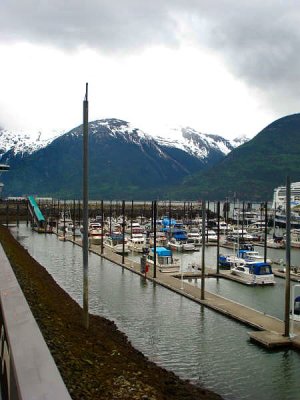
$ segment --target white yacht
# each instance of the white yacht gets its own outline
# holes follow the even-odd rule
[[[110,250],[115,253],[120,254],[128,254],[129,251],[127,241],[125,237],[124,240],[124,253],[123,250],[123,235],[112,235],[110,236],[109,236],[104,239],[104,247]]]
[[[231,268],[231,274],[237,276],[243,280],[246,284],[253,285],[275,285],[275,279],[272,270],[271,265],[267,263],[255,263],[251,264],[245,263],[247,264],[235,266]]]
[[[131,238],[128,239],[128,249],[131,251],[139,253],[143,253],[143,249],[145,248],[146,244],[145,238],[143,234],[139,233],[141,234],[133,234]]]

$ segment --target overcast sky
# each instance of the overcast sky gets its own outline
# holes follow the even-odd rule
[[[108,0],[0,0],[0,42],[1,66],[0,127],[31,132],[42,131],[44,135],[53,130],[69,130],[82,123],[82,105],[85,89],[85,81],[89,83],[90,120],[113,117],[127,120],[149,133],[167,124],[189,126],[206,133],[214,133],[230,138],[245,134],[251,137],[277,118],[298,112],[300,99],[300,2],[295,0]]]

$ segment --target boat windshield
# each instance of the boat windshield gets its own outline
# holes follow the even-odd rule
[[[268,265],[263,266],[259,267],[258,271],[256,271],[256,274],[261,275],[273,274],[272,273],[272,271],[270,266]]]
[[[298,315],[300,315],[300,300],[298,296],[295,300],[294,305],[294,313]]]

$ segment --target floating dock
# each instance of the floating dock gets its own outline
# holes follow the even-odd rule
[[[116,254],[105,248],[101,255],[101,246],[97,245],[90,245],[90,251],[120,266],[140,275],[198,303],[257,330],[253,332],[249,332],[250,339],[270,349],[281,347],[288,347],[300,350],[300,323],[294,320],[293,333],[290,337],[284,337],[284,321],[220,296],[207,291],[204,292],[204,299],[201,299],[201,288],[186,282],[185,279],[197,279],[201,278],[201,272],[197,271],[193,272],[187,272],[174,274],[162,273],[157,270],[156,278],[153,277],[153,268],[152,266],[146,275],[140,271],[140,263],[127,258],[126,257],[122,265],[122,256]],[[214,270],[207,268],[205,272],[206,278],[213,277],[226,278],[238,281],[237,277],[229,276],[229,271],[222,271],[218,276]],[[68,239],[81,247],[81,241],[75,241]]]

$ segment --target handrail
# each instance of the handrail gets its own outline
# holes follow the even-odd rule
[[[0,384],[2,400],[46,400],[50,399],[71,400],[70,396],[49,350],[28,305],[4,251],[0,244],[0,361]]]

